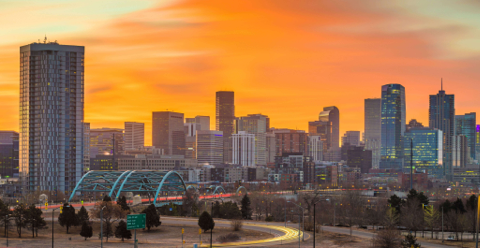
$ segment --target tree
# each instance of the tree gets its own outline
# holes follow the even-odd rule
[[[401,198],[394,194],[388,200],[388,204],[389,202],[390,206],[396,209],[397,213],[400,213],[401,209],[401,207],[405,202],[405,201],[401,199]]]
[[[418,243],[417,242],[416,237],[415,237],[410,233],[409,233],[402,242],[402,247],[405,248],[409,248],[413,247],[414,248],[419,248],[422,246]]]
[[[0,223],[2,223],[2,225],[6,227],[6,225],[9,221],[7,217],[6,219],[5,216],[11,214],[11,211],[8,205],[6,204],[0,199]],[[6,228],[5,229],[5,237],[6,235]]]
[[[216,201],[213,206],[212,213],[212,217],[217,218],[222,218],[220,217],[221,213],[221,203],[220,205],[219,201]]]
[[[102,201],[111,202],[112,200],[110,196],[106,195],[105,195]]]
[[[430,228],[431,232],[431,237],[433,240],[433,231],[438,221],[440,215],[438,211],[432,206],[430,206],[424,209],[424,220],[427,226]]]
[[[93,235],[93,230],[92,226],[89,225],[87,221],[83,221],[82,224],[80,235],[85,238],[85,241],[87,238],[91,238]]]
[[[417,199],[420,205],[422,204],[426,205],[430,204],[429,203],[428,197],[423,194],[423,192],[418,193],[415,189],[411,189],[409,192],[409,194],[407,196],[407,202],[413,200],[413,199]]]
[[[185,215],[190,216],[195,216],[197,215],[198,205],[197,207],[198,198],[198,194],[195,190],[191,189],[193,190],[187,190],[182,200],[183,202],[182,207],[185,213]]]
[[[103,208],[103,215],[101,221],[105,222],[104,229],[104,235],[107,239],[107,243],[109,237],[113,236],[112,223],[113,223],[121,219],[125,219],[128,212],[121,209],[119,205],[113,203],[107,200],[108,201],[97,202],[91,212],[92,216],[95,218],[101,218],[101,211]]]
[[[141,212],[146,214],[146,227],[149,232],[152,227],[159,227],[157,226],[161,225],[160,216],[157,211],[155,205],[152,204],[150,205]]]
[[[127,204],[127,202],[125,196],[121,196],[118,202],[116,203],[121,206],[122,210],[130,212],[130,208]]]
[[[387,210],[385,213],[385,217],[383,222],[384,224],[384,226],[393,228],[398,222],[399,218],[399,216],[396,209],[393,207],[392,207],[388,209]]]
[[[83,205],[78,212],[77,216],[79,223],[83,225],[84,222],[88,222],[90,220],[89,215],[87,211]]]
[[[394,228],[388,228],[378,232],[377,235],[374,236],[373,241],[373,247],[378,248],[396,248],[400,247],[402,242],[401,237],[399,233],[399,231]]]
[[[250,199],[247,194],[245,194],[241,201],[241,208],[242,218],[245,219],[251,220],[252,218],[252,210],[250,205],[251,205]]]
[[[218,218],[231,219],[240,219],[242,216],[242,214],[236,202],[228,201],[230,202],[225,202],[220,205],[220,212],[217,216]]]
[[[32,236],[34,239],[35,235],[35,230],[41,228],[45,227],[47,224],[43,217],[42,216],[42,210],[38,208],[33,204],[31,205],[30,205],[28,209],[26,209],[25,219],[25,223],[29,229],[33,230],[32,231]]]
[[[115,237],[117,238],[121,238],[123,243],[125,238],[127,239],[131,239],[132,235],[130,230],[127,230],[127,225],[125,221],[121,220],[118,224],[115,231]]]
[[[72,226],[77,226],[80,224],[78,218],[78,217],[75,212],[75,210],[73,206],[68,204],[69,203],[64,203],[63,208],[58,218],[59,223],[62,227],[66,227],[67,235],[69,232],[69,228]]]
[[[27,209],[25,205],[26,204],[18,204],[14,209],[12,214],[17,228],[17,233],[19,234],[19,238],[21,238],[21,229],[26,227],[26,221]]]
[[[198,222],[199,227],[205,232],[209,230],[213,230],[214,229],[215,223],[213,219],[208,212],[204,211],[200,216]]]
[[[416,233],[418,230],[422,230],[423,226],[424,217],[423,215],[423,211],[421,207],[420,202],[417,198],[412,198],[411,200],[407,201],[407,203],[402,208],[402,213],[401,224],[407,228],[407,230],[409,230],[415,232],[415,236],[416,238]]]

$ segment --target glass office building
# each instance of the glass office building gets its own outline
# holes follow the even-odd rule
[[[456,115],[455,117],[456,135],[462,135],[466,136],[469,150],[469,155],[471,159],[476,159],[476,124],[476,113],[472,112],[474,113],[468,113],[464,115]]]
[[[24,189],[31,190],[58,190],[67,193],[74,189],[83,174],[83,132],[84,110],[84,46],[77,46],[59,45],[57,42],[45,42],[43,43],[34,43],[20,47],[20,155],[19,169]]]
[[[387,168],[402,169],[403,163],[403,149],[402,136],[404,135],[406,124],[405,88],[399,84],[388,84],[382,86],[382,93],[381,124],[381,155],[380,168],[385,169]]]
[[[443,177],[443,133],[441,130],[433,128],[425,128],[418,127],[410,129],[404,133],[404,171],[409,173],[413,161],[413,169],[426,172],[431,175],[434,175],[439,178]]]

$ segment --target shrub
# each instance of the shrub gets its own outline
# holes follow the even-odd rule
[[[273,216],[269,215],[271,216],[267,216],[265,219],[265,221],[270,222],[274,221],[274,220]]]
[[[222,243],[230,242],[234,242],[240,239],[240,236],[234,233],[230,233],[226,235],[223,235],[217,238],[217,242],[218,241]]]
[[[242,220],[236,219],[237,220],[232,220],[231,222],[231,226],[234,232],[235,231],[240,231],[243,225],[243,224]]]

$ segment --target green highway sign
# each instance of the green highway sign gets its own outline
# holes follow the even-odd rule
[[[146,214],[142,213],[144,214],[133,214],[127,215],[127,230],[137,229],[141,229],[145,228],[146,222]]]

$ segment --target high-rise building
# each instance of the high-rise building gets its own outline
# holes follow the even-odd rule
[[[267,133],[266,136],[266,163],[273,163],[275,162],[276,148],[276,141],[275,134],[271,133]]]
[[[218,165],[223,163],[223,150],[224,152],[223,145],[223,134],[221,131],[205,130],[198,130],[196,133],[196,143],[195,141],[196,146],[195,148],[197,161],[199,165],[205,164],[214,165]]]
[[[125,141],[125,150],[142,149],[144,146],[144,123],[132,122],[125,122],[124,127],[125,125],[125,131],[124,135]]]
[[[196,116],[195,118],[195,122],[199,124],[200,124],[201,131],[202,130],[210,130],[210,116]]]
[[[184,118],[184,114],[175,112],[165,111],[161,111],[157,112],[152,112],[152,145],[156,147],[164,150],[164,155],[185,155],[185,145]]]
[[[479,162],[480,158],[480,125],[476,125],[476,144],[475,151],[476,155],[475,157],[477,161],[477,163]]]
[[[263,115],[259,114],[250,114],[250,115],[243,117],[238,118],[237,122],[238,128],[238,132],[244,131],[255,135],[255,165],[266,165],[267,161],[267,152],[266,131],[268,130],[267,125],[268,116]],[[234,148],[231,149],[235,152]]]
[[[322,142],[323,146],[323,152],[325,152],[330,148],[329,146],[331,143],[331,123],[327,121],[311,121],[313,122],[309,122],[309,127],[308,131],[310,135],[312,135],[319,136]]]
[[[473,112],[471,113],[467,113],[464,115],[456,115],[455,118],[455,125],[456,135],[464,135],[467,139],[468,146],[469,150],[470,150],[469,155],[472,160],[476,159],[475,149],[476,145],[476,114],[477,113]]]
[[[354,146],[347,150],[347,165],[352,168],[360,168],[361,173],[368,173],[369,171],[372,167],[372,152],[369,150],[364,150],[364,148],[359,146]]]
[[[308,151],[309,149],[308,156],[312,157],[313,161],[322,161],[323,159],[323,142],[321,136],[317,135],[310,135],[308,138],[309,142]]]
[[[373,99],[365,99],[364,103],[365,125],[364,138],[365,136],[365,149],[372,151],[372,168],[379,168],[379,166],[381,155],[381,109],[382,105],[381,102],[381,98],[375,98]]]
[[[184,129],[184,130],[186,137],[186,141],[185,158],[193,159],[196,158],[195,146],[196,138],[196,134],[197,130],[210,130],[210,117],[208,116],[197,116],[194,118],[185,118]]]
[[[424,127],[422,123],[419,122],[415,119],[411,119],[407,125],[406,130],[407,128],[407,130],[411,128]]]
[[[120,155],[124,154],[125,149],[124,136],[123,129],[115,128],[101,128],[99,129],[90,129],[90,159],[94,158],[98,155]]]
[[[381,155],[380,168],[384,169],[387,168],[402,169],[403,163],[403,148],[402,137],[404,134],[406,126],[406,113],[405,92],[405,88],[399,84],[388,84],[382,86],[382,105],[381,116],[382,120],[381,127]]]
[[[331,107],[324,107],[323,111],[319,114],[319,121],[326,122],[330,123],[329,124],[331,129],[330,134],[330,141],[328,141],[328,148],[332,147],[335,148],[339,148],[340,142],[340,133],[339,110],[338,108],[334,106],[329,106]]]
[[[90,123],[86,123],[86,121],[83,126],[83,137],[84,135],[83,144],[83,165],[84,173],[87,173],[90,169]]]
[[[0,131],[0,174],[2,178],[10,178],[19,176],[19,133],[12,131]]]
[[[228,163],[232,161],[232,157],[231,136],[235,131],[235,113],[234,96],[234,92],[230,91],[217,91],[216,94],[216,130],[223,132],[224,143],[224,147],[223,158],[224,163]]]
[[[457,135],[453,137],[452,142],[452,171],[455,169],[461,168],[465,168],[466,167],[468,163],[469,153],[468,140],[466,136],[464,135]]]
[[[444,136],[443,141],[443,171],[444,177],[451,173],[452,169],[452,142],[453,138],[456,134],[455,129],[455,101],[454,95],[447,95],[443,89],[443,82],[442,87],[438,94],[429,96],[429,127],[438,129],[442,131]]]
[[[256,135],[249,133],[245,131],[240,131],[236,134],[232,134],[232,163],[235,164],[245,166],[256,166]]]
[[[305,131],[301,130],[283,129],[273,129],[273,133],[275,134],[276,142],[276,156],[282,156],[283,153],[297,153],[308,154],[308,135]]]
[[[346,131],[346,132],[342,138],[342,147],[345,143],[349,143],[351,145],[356,146],[360,146],[360,131]]]
[[[404,133],[404,167],[405,171],[410,171],[411,161],[413,161],[414,170],[428,172],[429,175],[433,175],[440,178],[443,177],[443,132],[440,130],[435,128],[417,127],[412,127]],[[413,157],[412,155],[411,151],[413,151]]]
[[[83,174],[83,132],[84,110],[84,46],[77,46],[59,45],[57,42],[46,42],[42,43],[34,43],[20,47],[20,157],[19,168],[24,190],[56,190],[65,192],[73,190]]]

